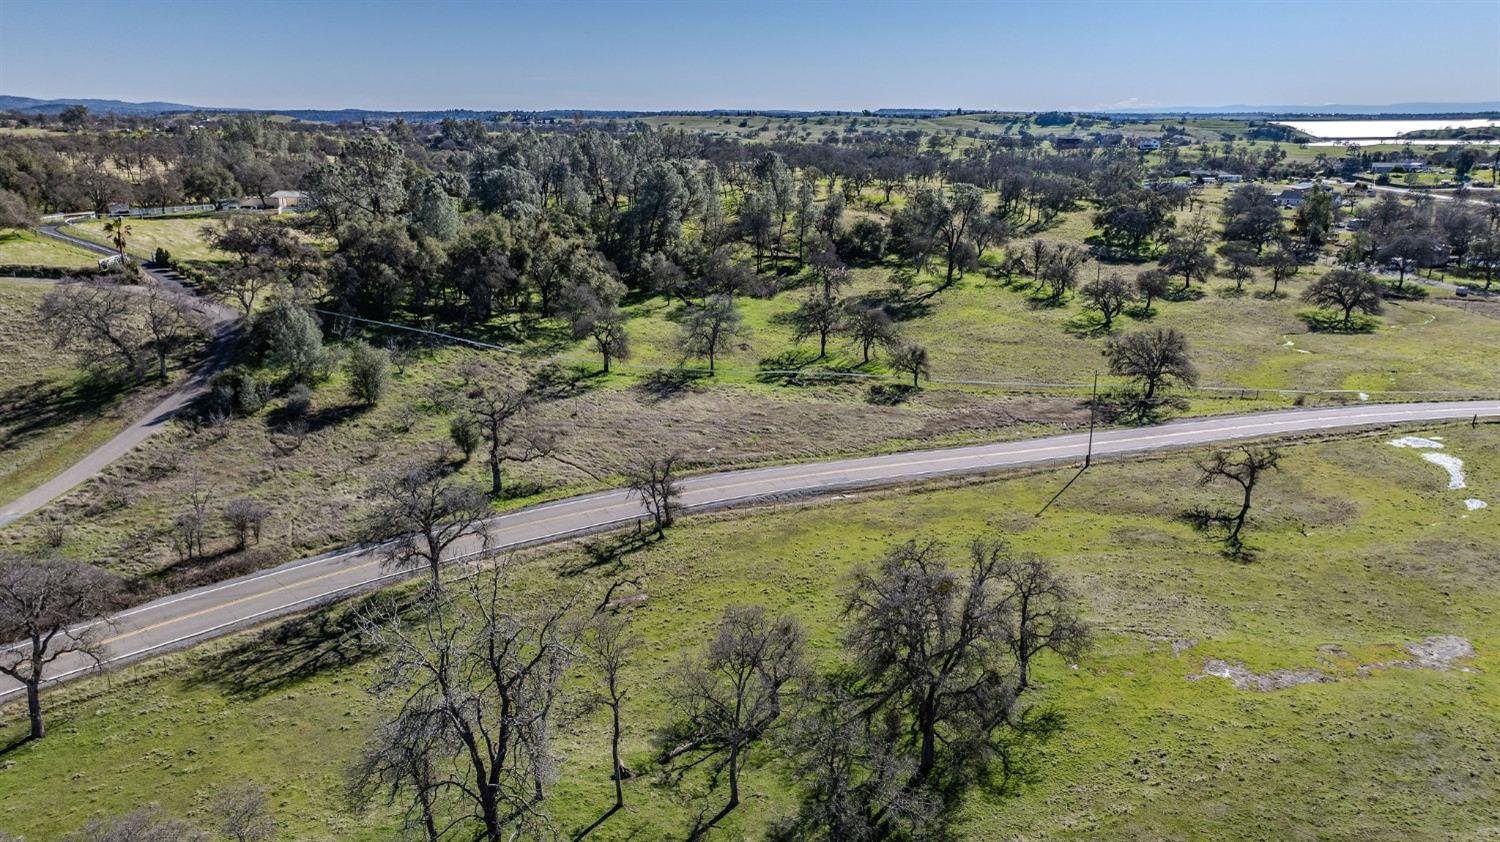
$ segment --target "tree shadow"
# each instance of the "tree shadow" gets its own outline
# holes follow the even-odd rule
[[[674,369],[660,369],[644,376],[631,388],[645,401],[651,403],[659,403],[685,393],[700,391],[699,382],[708,378],[708,373],[696,370]]]
[[[1252,294],[1254,298],[1267,301],[1283,300],[1288,298],[1288,294],[1280,290],[1263,290],[1257,291]]]
[[[1088,310],[1080,313],[1071,318],[1064,323],[1064,329],[1079,338],[1089,338],[1110,335],[1115,327],[1111,324],[1107,325],[1101,314],[1096,310]]]
[[[19,736],[0,748],[0,757],[3,757],[17,750],[34,741],[29,731]]]
[[[637,522],[634,531],[584,542],[583,546],[584,558],[578,562],[558,567],[558,576],[570,578],[605,568],[618,568],[627,557],[665,538],[652,531],[642,517]]]
[[[1062,296],[1055,296],[1050,294],[1031,294],[1026,297],[1025,304],[1028,309],[1035,310],[1042,310],[1057,309],[1066,306],[1066,299]]]
[[[1161,298],[1167,301],[1177,303],[1195,301],[1199,300],[1205,297],[1206,293],[1201,287],[1192,287],[1182,288],[1174,288]]]
[[[1357,315],[1352,316],[1346,324],[1341,314],[1324,310],[1313,310],[1300,313],[1297,315],[1313,332],[1339,334],[1365,334],[1374,332],[1379,321],[1370,317]]]
[[[864,364],[828,354],[820,356],[810,348],[795,347],[778,354],[763,358],[757,364],[761,371],[755,376],[758,382],[784,386],[805,385],[817,379],[817,372],[844,374],[858,370]]]
[[[878,383],[870,386],[866,392],[865,401],[870,404],[880,406],[894,406],[906,403],[920,388],[906,383]]]
[[[69,382],[60,384],[45,378],[14,386],[0,393],[0,428],[7,430],[0,438],[0,450],[12,450],[20,447],[33,438],[44,436],[55,428],[83,419],[101,417],[129,388],[129,384],[115,378],[81,375]]]
[[[382,650],[363,635],[359,627],[359,615],[377,604],[390,605],[389,595],[371,594],[352,604],[339,603],[325,606],[309,614],[291,618],[267,629],[202,663],[188,678],[190,683],[213,685],[234,698],[255,699],[299,684],[324,673],[346,669],[378,655]],[[420,596],[402,596],[394,605],[395,611],[403,617],[420,604]]]

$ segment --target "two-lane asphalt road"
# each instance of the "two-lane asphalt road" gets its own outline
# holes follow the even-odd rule
[[[387,570],[377,548],[358,547],[282,565],[275,569],[157,600],[116,616],[108,630],[106,664],[119,664],[213,637],[270,618],[364,590],[411,573]],[[914,480],[1080,460],[1087,448],[1087,433],[1075,433],[1012,442],[910,452],[699,475],[682,480],[682,510],[699,511],[752,502],[879,486]],[[1403,423],[1500,417],[1500,400],[1438,403],[1371,405],[1284,411],[1177,421],[1149,428],[1111,429],[1094,434],[1093,452],[1098,459],[1246,439]],[[455,555],[501,552],[630,524],[644,516],[640,503],[624,490],[611,490],[540,505],[495,517],[489,522],[484,542],[477,538],[454,551]],[[54,676],[61,681],[87,672],[89,664],[66,657],[53,665]],[[0,684],[0,700],[20,691],[9,679]]]

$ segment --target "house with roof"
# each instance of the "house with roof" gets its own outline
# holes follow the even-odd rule
[[[292,209],[304,208],[310,204],[309,197],[305,192],[292,190],[279,190],[272,193],[267,197],[268,207],[272,207],[279,214]]]
[[[1159,150],[1161,146],[1161,141],[1155,138],[1141,138],[1137,144],[1137,148],[1141,151],[1150,151]]]
[[[1331,194],[1333,206],[1338,208],[1342,203],[1342,198],[1340,194],[1316,182],[1302,182],[1283,189],[1276,198],[1276,202],[1282,206],[1291,209],[1298,208],[1308,194],[1315,190],[1324,190]]]
[[[1428,166],[1424,161],[1409,160],[1405,161],[1374,162],[1370,166],[1371,172],[1378,174],[1387,174],[1398,171],[1409,173],[1419,173],[1428,171]]]

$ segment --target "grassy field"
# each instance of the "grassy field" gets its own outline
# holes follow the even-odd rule
[[[1500,345],[1500,320],[1482,310],[1461,310],[1441,294],[1420,302],[1389,302],[1380,328],[1365,336],[1313,333],[1301,316],[1309,307],[1298,299],[1304,288],[1330,267],[1308,266],[1273,297],[1263,269],[1240,295],[1226,278],[1212,278],[1198,300],[1156,302],[1150,315],[1135,310],[1118,319],[1113,332],[1172,326],[1186,333],[1204,385],[1228,388],[1378,391],[1492,390],[1497,386],[1492,367],[1472,350],[1476,345]],[[966,276],[953,287],[905,309],[910,316],[897,325],[903,337],[929,348],[934,378],[1015,383],[1084,383],[1104,364],[1101,356],[1107,337],[1084,312],[1084,303],[1075,296],[1060,306],[1041,306],[1020,279],[1008,280],[992,268]],[[742,300],[742,312],[750,334],[720,361],[725,368],[742,370],[810,364],[817,346],[805,344],[795,356],[781,356],[795,348],[787,318],[809,292],[799,287],[765,300]],[[674,346],[683,307],[651,298],[629,308],[635,365],[671,365],[682,360]],[[856,268],[848,294],[889,300],[893,295],[892,265]],[[1081,243],[1094,234],[1088,211],[1068,212],[1038,235],[1043,240]],[[880,364],[860,367],[858,355],[845,342],[835,341],[833,356],[811,366],[881,372]],[[1097,264],[1091,261],[1082,268],[1080,280],[1085,283],[1101,273],[1119,272],[1128,279],[1155,264]],[[1226,188],[1200,190],[1204,214],[1213,220]],[[925,275],[906,297],[913,300],[937,282]],[[580,342],[568,359],[589,360],[591,348]],[[1026,236],[1012,244],[1025,247]]]
[[[37,328],[35,311],[47,289],[47,284],[0,279],[0,359],[7,361],[0,368],[0,502],[7,502],[33,488],[110,438],[160,396],[163,391],[153,385],[132,389],[100,386],[75,366],[68,354],[53,349]]]
[[[518,587],[589,591],[625,571],[642,576],[649,599],[635,613],[646,646],[628,669],[626,759],[642,771],[650,767],[649,734],[664,716],[665,692],[681,653],[700,645],[713,617],[725,604],[758,602],[798,615],[823,663],[835,658],[840,588],[852,566],[913,535],[938,536],[956,546],[977,535],[1005,537],[1017,551],[1052,561],[1078,587],[1099,640],[1075,669],[1051,659],[1041,666],[1038,701],[1064,714],[1067,729],[1028,762],[1031,781],[1013,796],[979,795],[964,806],[956,831],[964,839],[1452,839],[1500,824],[1500,774],[1493,747],[1500,729],[1499,508],[1466,512],[1463,497],[1500,498],[1500,426],[1453,425],[1400,431],[1441,436],[1449,454],[1465,460],[1470,489],[1450,492],[1444,472],[1389,442],[1398,431],[1286,447],[1283,468],[1260,489],[1250,541],[1262,549],[1254,564],[1228,561],[1177,516],[1192,505],[1227,499],[1228,491],[1196,488],[1192,454],[1097,466],[1040,519],[1032,515],[1072,474],[1060,469],[919,491],[688,518],[665,541],[625,557],[620,568],[590,568],[578,547],[533,555],[516,568]],[[117,814],[154,800],[176,814],[201,815],[212,791],[249,780],[266,786],[289,839],[389,840],[399,821],[389,812],[352,813],[340,797],[344,767],[377,718],[379,706],[364,693],[374,661],[351,638],[347,609],[339,607],[259,633],[249,633],[51,692],[52,732],[43,742],[9,750],[0,777],[0,828],[38,840],[56,839],[96,813]],[[587,825],[608,803],[607,727],[598,717],[567,724],[558,747],[566,759],[551,808],[564,835]],[[604,840],[682,836],[698,807],[719,801],[690,776],[686,795],[646,775],[628,783],[628,807],[592,837]],[[779,752],[768,746],[745,776],[746,800],[715,836],[749,840],[793,806]],[[1203,673],[1209,658],[1243,664],[1249,671],[1318,670],[1322,681],[1261,693]],[[1464,637],[1478,656],[1438,669],[1411,665],[1405,645],[1437,634]],[[19,736],[24,723],[12,708],[0,739]]]
[[[1074,426],[1087,420],[1079,389],[933,384],[897,407],[869,403],[866,380],[805,381],[759,372],[768,369],[888,376],[879,351],[869,365],[842,339],[819,361],[813,344],[796,345],[786,319],[808,292],[794,287],[770,299],[740,299],[750,334],[720,359],[721,373],[661,395],[649,377],[654,368],[704,364],[683,358],[675,346],[682,306],[655,298],[637,298],[627,308],[634,355],[607,377],[589,376],[582,393],[547,408],[544,420],[564,431],[560,461],[545,460],[515,467],[508,506],[598,486],[599,480],[574,465],[608,476],[617,472],[622,439],[635,448],[677,448],[694,468],[723,467],[1009,437]],[[278,404],[210,431],[176,427],[27,523],[17,524],[1,542],[26,547],[50,524],[68,524],[70,554],[132,575],[159,572],[174,561],[167,529],[195,476],[212,477],[216,495],[260,497],[278,511],[272,529],[278,554],[300,555],[352,540],[365,489],[398,453],[406,457],[444,447],[451,413],[440,396],[480,352],[450,349],[423,352],[395,378],[392,394],[374,410],[353,406],[338,375],[317,390],[317,420],[303,447],[285,454],[274,445]],[[1223,389],[1195,394],[1191,413],[1242,411],[1290,405],[1294,397],[1269,390],[1347,390],[1301,400],[1408,399],[1412,392],[1492,393],[1497,385],[1490,362],[1474,348],[1500,344],[1500,305],[1472,302],[1460,307],[1439,295],[1422,302],[1391,302],[1378,330],[1361,336],[1309,332],[1297,295],[1323,267],[1311,267],[1274,297],[1264,296],[1270,281],[1262,277],[1235,296],[1227,279],[1213,279],[1199,300],[1156,303],[1153,313],[1122,316],[1114,332],[1158,326],[1176,327],[1186,334],[1204,385]],[[1026,290],[989,269],[969,274],[950,289],[904,308],[901,336],[928,346],[937,380],[1014,384],[1087,384],[1104,363],[1105,336],[1088,319],[1076,298],[1059,307],[1039,306]],[[597,359],[586,343],[573,343],[557,325],[544,325],[523,335],[497,326],[504,342],[519,342],[533,358],[553,356],[597,373]],[[889,296],[893,266],[856,267],[849,295]],[[1081,242],[1093,234],[1088,212],[1077,210],[1041,232],[1043,239]],[[203,220],[141,220],[142,225],[171,225],[179,237],[197,237]],[[1204,214],[1214,215],[1225,189],[1200,190]],[[1131,276],[1149,263],[1100,266]],[[476,482],[484,480],[477,461],[464,470]],[[909,299],[934,283],[923,277]]]
[[[127,238],[127,251],[149,259],[157,248],[166,248],[174,259],[192,262],[226,262],[232,259],[231,255],[211,249],[200,232],[204,226],[216,225],[219,217],[209,214],[187,216],[131,219],[126,224],[132,229]],[[80,236],[107,245],[112,245],[109,235],[102,229],[107,220],[95,219],[80,222],[70,226],[70,230]]]
[[[421,354],[394,377],[390,395],[374,409],[352,403],[340,373],[316,389],[308,438],[294,451],[282,452],[274,445],[279,400],[255,415],[196,430],[178,423],[146,442],[107,471],[33,517],[10,526],[0,538],[0,545],[32,546],[51,522],[68,524],[67,553],[130,575],[157,572],[176,562],[167,528],[197,476],[223,499],[246,495],[262,500],[275,510],[267,537],[274,552],[292,556],[359,539],[358,524],[370,483],[401,462],[450,449],[447,430],[454,408],[449,398],[465,366],[485,358],[475,350],[447,348]],[[578,393],[540,409],[535,423],[559,430],[558,458],[507,466],[507,496],[500,506],[520,505],[600,485],[594,474],[613,476],[633,450],[677,450],[692,469],[778,462],[982,439],[1010,438],[1087,424],[1088,412],[1076,397],[980,394],[961,390],[926,390],[899,406],[866,403],[863,384],[786,387],[747,379],[715,385],[703,380],[656,384],[620,375],[584,380]],[[477,457],[461,471],[466,480],[487,484],[487,469]],[[215,548],[226,545],[227,535],[214,536]]]
[[[0,229],[0,266],[41,266],[71,268],[90,268],[96,265],[97,256],[80,248],[28,231],[16,229]]]

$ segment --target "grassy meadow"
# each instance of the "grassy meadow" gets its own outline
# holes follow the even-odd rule
[[[98,256],[78,247],[46,237],[32,231],[17,229],[0,229],[0,266],[40,266],[76,269],[95,267]]]
[[[47,283],[0,279],[0,359],[7,361],[0,369],[0,502],[8,502],[46,480],[109,439],[164,393],[154,382],[133,387],[98,381],[79,368],[69,353],[55,349],[36,326],[36,310],[48,288]]]
[[[618,574],[641,575],[649,599],[632,611],[645,645],[627,669],[626,760],[644,774],[628,782],[627,809],[591,837],[606,840],[681,836],[698,809],[721,799],[697,776],[673,791],[651,774],[651,731],[666,717],[666,694],[682,652],[695,649],[724,605],[758,602],[799,616],[821,664],[838,658],[840,590],[851,569],[911,536],[938,536],[957,549],[974,536],[999,537],[1058,566],[1079,592],[1097,644],[1075,667],[1050,658],[1041,666],[1035,702],[1064,714],[1066,729],[1025,761],[1026,783],[1010,795],[978,793],[962,807],[954,830],[960,839],[1449,839],[1500,823],[1500,772],[1493,747],[1500,728],[1500,597],[1494,548],[1500,545],[1499,508],[1466,512],[1463,497],[1500,499],[1500,424],[1430,426],[1286,446],[1283,467],[1260,488],[1249,540],[1261,550],[1253,563],[1232,562],[1178,517],[1192,505],[1228,501],[1228,490],[1196,487],[1195,453],[1097,465],[1041,518],[1033,515],[1072,473],[1049,469],[995,479],[686,518],[666,539],[599,568],[577,544],[513,561],[518,594],[596,592]],[[263,785],[289,839],[391,839],[400,819],[386,808],[355,813],[341,797],[345,767],[380,715],[382,704],[364,692],[379,656],[354,641],[349,605],[336,607],[49,692],[52,728],[45,741],[8,750],[0,777],[0,828],[37,840],[57,839],[96,813],[117,814],[152,801],[175,814],[201,817],[214,790],[247,780]],[[586,715],[563,726],[558,747],[565,758],[551,808],[561,834],[571,834],[593,820],[609,802],[606,719]],[[783,759],[774,742],[758,749],[744,778],[745,800],[714,836],[748,841],[795,807]],[[1444,471],[1387,442],[1402,433],[1441,436],[1449,454],[1465,460],[1470,489],[1450,492]],[[1318,670],[1322,680],[1262,693],[1204,673],[1208,659],[1221,659],[1262,675],[1278,670]],[[1463,637],[1478,654],[1442,669],[1412,666],[1405,645],[1437,634]],[[20,735],[24,717],[7,709],[0,740]]]

